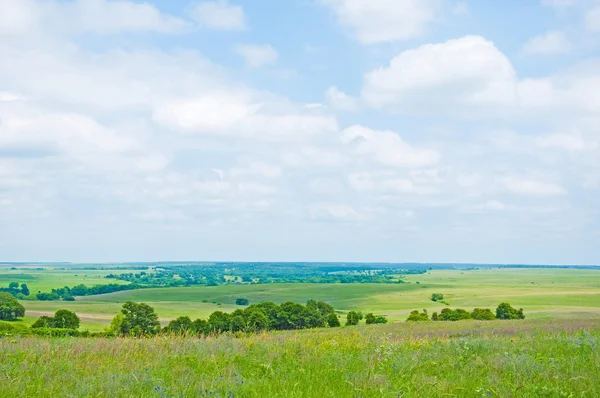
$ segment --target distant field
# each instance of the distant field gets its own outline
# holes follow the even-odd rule
[[[225,336],[204,339],[165,337],[147,339],[65,338],[0,338],[2,379],[0,396],[76,397],[385,397],[600,397],[600,322],[596,320],[527,320],[521,321],[407,323],[362,327],[351,327],[267,333],[236,338]]]
[[[412,309],[424,309],[439,311],[446,305],[430,301],[431,293],[442,293],[450,306],[471,309],[477,307],[493,308],[502,301],[507,301],[517,308],[523,307],[528,318],[600,318],[600,271],[565,269],[497,269],[457,271],[434,270],[426,274],[405,276],[406,284],[293,284],[200,286],[176,288],[163,288],[126,291],[103,295],[77,298],[76,302],[23,301],[27,311],[25,322],[30,323],[43,314],[51,313],[62,308],[73,310],[79,314],[83,322],[83,327],[92,330],[101,330],[120,309],[122,303],[129,300],[148,303],[156,309],[163,323],[182,315],[205,318],[215,310],[230,311],[239,308],[234,304],[237,297],[246,297],[253,303],[264,301],[273,301],[279,303],[286,301],[305,302],[310,299],[327,301],[340,311],[357,310],[385,315],[392,321],[404,320]],[[22,271],[31,278],[26,283],[49,290],[53,287],[83,283],[90,285],[115,281],[102,277],[112,271]],[[16,270],[12,274],[0,273],[0,280],[10,281],[20,274]]]

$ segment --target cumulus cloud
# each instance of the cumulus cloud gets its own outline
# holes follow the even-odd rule
[[[356,154],[370,158],[374,161],[383,165],[399,167],[422,167],[434,165],[440,160],[440,154],[434,150],[414,148],[403,140],[396,132],[387,130],[381,131],[374,130],[360,125],[355,125],[344,130],[341,138],[343,143],[352,147]]]
[[[415,49],[405,51],[393,58],[388,66],[373,70],[365,75],[362,96],[372,106],[378,108],[387,108],[403,112],[434,113],[444,110],[456,110],[457,106],[500,106],[512,104],[516,99],[516,73],[509,59],[491,42],[479,36],[467,36],[462,38],[450,40],[444,43],[423,45]]]
[[[547,55],[568,53],[571,48],[571,44],[564,33],[559,31],[549,31],[547,33],[533,37],[526,42],[523,47],[522,52],[528,55]]]
[[[218,0],[216,1],[205,1],[194,4],[190,12],[192,17],[202,26],[213,29],[222,30],[229,30],[234,31],[246,29],[246,18],[244,10],[241,6],[232,5],[226,0]]]
[[[354,98],[348,95],[334,86],[330,86],[325,92],[325,97],[326,101],[329,105],[335,109],[347,111],[357,109],[357,99]]]
[[[331,8],[340,24],[350,30],[352,35],[358,39],[361,43],[370,44],[385,42],[401,41],[419,37],[425,33],[429,25],[435,22],[442,8],[442,1],[438,0],[320,0],[321,3]]]

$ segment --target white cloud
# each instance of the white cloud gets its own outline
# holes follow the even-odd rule
[[[123,32],[150,31],[165,33],[174,33],[182,31],[191,27],[189,23],[179,18],[165,14],[151,4],[128,1],[88,0],[77,0],[69,3],[55,1],[39,2],[31,0],[0,0],[0,7],[3,11],[0,15],[0,33],[17,34],[29,34],[44,31],[51,31],[57,33],[71,33],[90,32],[100,34],[111,34]]]
[[[436,21],[442,7],[442,1],[438,0],[320,0],[323,4],[332,8],[339,22],[350,30],[359,41],[366,44],[407,40],[422,36],[427,30],[428,25]]]
[[[401,137],[396,133],[388,130],[384,131],[376,131],[360,125],[355,125],[344,130],[342,134],[342,143],[352,146],[357,154],[368,157],[381,164],[396,167],[405,167],[409,168],[430,166],[437,164],[441,156],[438,152],[428,149],[421,149],[415,148],[403,141]]]
[[[568,53],[571,48],[571,44],[563,32],[559,31],[550,31],[545,34],[536,36],[527,41],[524,45],[522,51],[524,54],[533,55],[540,55],[563,54]]]
[[[246,44],[244,45],[236,45],[234,48],[235,52],[243,57],[247,66],[251,68],[256,68],[275,63],[278,58],[278,52],[270,45],[262,45]]]
[[[585,17],[585,25],[587,30],[591,32],[596,32],[600,31],[600,5],[596,5],[596,6],[590,9],[587,13]]]
[[[222,30],[242,30],[246,28],[246,17],[242,7],[229,4],[227,0],[218,0],[216,1],[207,1],[198,3],[194,5],[191,11],[191,16],[202,26],[213,29]]]
[[[541,181],[520,177],[507,177],[501,178],[501,183],[504,185],[505,189],[513,193],[522,195],[539,196],[553,196],[566,194],[565,189],[559,185],[551,182]]]
[[[250,93],[238,92],[233,93],[225,92],[215,92],[191,100],[174,100],[166,103],[155,110],[153,118],[158,123],[169,128],[186,133],[250,138],[262,140],[287,141],[301,141],[309,137],[321,134],[334,132],[338,129],[336,119],[312,110],[298,109],[291,106],[287,107],[277,101],[259,102],[255,101]]]
[[[318,203],[309,206],[308,211],[311,218],[318,220],[326,220],[349,221],[356,221],[364,219],[364,216],[356,210],[351,205],[338,203]]]
[[[356,109],[357,105],[357,101],[355,98],[351,97],[344,92],[339,90],[336,86],[330,86],[325,92],[325,97],[326,101],[329,105],[335,109],[344,110],[352,110]]]
[[[405,51],[392,59],[389,66],[373,70],[364,76],[363,96],[368,103],[377,108],[385,107],[404,112],[429,113],[437,113],[443,110],[452,111],[458,106],[498,106],[514,104],[516,97],[516,74],[511,63],[505,55],[497,49],[493,43],[479,36],[469,36],[458,39],[450,40],[440,44],[426,44],[412,50]]]
[[[590,147],[586,143],[581,134],[570,134],[559,133],[555,134],[552,134],[539,137],[535,140],[536,145],[543,148],[552,148],[565,150],[570,152],[580,151]]]

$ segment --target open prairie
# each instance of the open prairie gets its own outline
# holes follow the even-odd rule
[[[354,310],[385,315],[392,321],[404,320],[410,311],[416,309],[439,311],[447,305],[430,301],[431,293],[441,293],[450,307],[470,309],[481,307],[493,308],[501,302],[506,301],[518,308],[523,308],[528,318],[600,318],[600,271],[580,269],[516,269],[490,268],[474,270],[431,270],[424,274],[403,276],[406,283],[394,284],[372,284],[366,283],[338,284],[292,283],[227,285],[209,287],[203,286],[157,288],[126,291],[94,296],[77,297],[75,302],[53,301],[21,301],[27,311],[24,322],[28,324],[41,315],[47,315],[64,308],[74,311],[82,318],[82,327],[100,331],[120,309],[121,305],[128,300],[148,303],[154,307],[163,323],[176,317],[186,315],[192,318],[205,318],[215,310],[230,312],[236,309],[235,300],[240,297],[247,298],[252,303],[263,301],[283,302],[290,301],[303,303],[310,299],[326,301],[342,312]],[[90,285],[116,281],[103,278],[110,271],[67,271],[50,270],[35,272],[31,271],[0,273],[0,280],[8,282],[13,280],[30,284],[35,289],[41,287],[47,289],[82,283]],[[23,275],[30,279],[19,279]]]

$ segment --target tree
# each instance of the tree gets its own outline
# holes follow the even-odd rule
[[[24,296],[28,296],[30,295],[30,291],[27,285],[25,284],[21,284],[21,292]]]
[[[64,310],[58,310],[55,314],[52,321],[52,327],[56,328],[71,329],[78,329],[80,325],[80,319],[75,313],[68,310],[62,309]]]
[[[164,333],[181,334],[185,334],[190,332],[194,329],[192,320],[187,316],[183,316],[171,321],[163,330]]]
[[[334,313],[332,313],[328,315],[327,319],[327,323],[329,327],[341,327],[340,322],[338,316]]]
[[[388,319],[383,316],[377,316],[376,315],[374,324],[383,324],[388,323]]]
[[[42,316],[36,320],[31,326],[31,328],[49,328],[53,327],[53,317],[46,316]]]
[[[25,309],[11,294],[7,293],[0,292],[0,320],[12,321],[25,316]]]
[[[105,329],[106,332],[112,335],[119,335],[121,334],[122,326],[124,318],[124,314],[120,311],[111,321],[110,326]]]
[[[512,307],[509,303],[501,303],[496,310],[496,318],[505,320],[516,319],[524,319],[525,317],[523,313],[523,309],[516,310],[516,309]]]
[[[226,332],[230,330],[231,322],[230,315],[221,311],[214,311],[209,317],[208,322],[208,326],[210,331],[216,333],[221,333]]]
[[[231,318],[230,330],[233,332],[244,331],[246,328],[246,322],[244,318],[240,315],[236,315]]]
[[[9,285],[9,289],[14,290],[15,290],[19,289],[19,285],[18,282],[10,282]]]
[[[431,318],[432,321],[436,321],[440,320],[438,318],[438,314],[437,312],[433,312]]]
[[[489,309],[475,308],[471,313],[471,315],[472,319],[477,320],[494,320],[497,318],[496,317],[493,312]]]
[[[422,313],[421,313],[417,310],[412,311],[411,313],[407,319],[407,321],[412,322],[428,321],[430,320],[426,310],[424,309]]]
[[[435,302],[442,301],[444,298],[443,294],[437,293],[433,293],[431,296],[431,300]]]
[[[123,306],[121,311],[124,316],[120,332],[127,335],[132,334],[136,336],[147,335],[154,335],[160,331],[160,325],[157,315],[152,307],[144,303],[136,303],[128,300]]]
[[[249,331],[255,331],[265,330],[269,329],[270,323],[268,318],[264,311],[255,307],[254,309],[246,312],[247,318],[247,324],[246,326]]]
[[[374,324],[376,319],[374,315],[372,313],[370,313],[365,316],[366,324]]]
[[[249,300],[246,298],[237,298],[235,302],[236,305],[243,306],[247,306],[249,304]]]
[[[360,319],[359,318],[359,314],[355,311],[350,311],[347,315],[347,319],[346,326],[351,326],[358,325]]]

